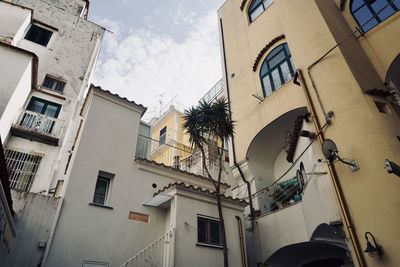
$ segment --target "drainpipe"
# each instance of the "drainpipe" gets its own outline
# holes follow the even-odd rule
[[[239,166],[239,165],[236,160],[236,154],[235,147],[234,138],[232,135],[231,141],[232,145],[233,157],[233,161],[234,165],[238,170],[241,177],[243,181],[247,186],[248,193],[249,197],[250,213],[250,218],[252,227],[251,228],[253,231],[254,227],[254,209],[252,201],[251,186],[250,182],[246,180],[242,171]],[[229,112],[231,119],[232,117],[231,106],[230,95],[229,90],[228,75],[226,60],[226,53],[225,48],[224,35],[222,19],[220,19],[220,24],[221,38],[223,54],[224,68],[225,78],[226,76],[225,83],[226,89],[229,106]]]
[[[362,251],[358,237],[356,234],[356,230],[353,224],[348,205],[345,199],[344,195],[335,166],[329,162],[328,169],[333,182],[334,187],[342,214],[344,219],[344,223],[349,232],[349,236],[352,242],[358,263],[362,266],[366,266],[364,255]],[[305,83],[304,77],[302,72],[299,68],[297,71],[309,105],[312,114],[314,118],[315,127],[317,128],[317,132],[321,132],[318,137],[321,144],[324,142],[325,138],[324,134],[322,130],[318,116],[306,82]],[[329,123],[330,119],[323,108],[321,100],[318,94],[317,98],[320,105],[323,110],[326,121]],[[310,71],[313,66],[321,60],[317,60],[315,64],[311,65],[308,70],[310,76]],[[313,87],[315,92],[317,93],[316,87],[312,80]]]
[[[237,218],[238,228],[240,244],[241,253],[242,267],[247,267],[246,254],[245,252],[244,241],[243,235],[242,222],[241,218],[239,216],[235,216],[236,220]]]

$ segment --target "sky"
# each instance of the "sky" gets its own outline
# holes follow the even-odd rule
[[[159,115],[160,109],[173,99],[187,107],[194,105],[222,76],[217,9],[223,4],[224,0],[91,0],[88,19],[103,26],[109,30],[105,35],[94,75],[90,81],[95,84],[149,108],[143,119],[149,121],[154,115]]]

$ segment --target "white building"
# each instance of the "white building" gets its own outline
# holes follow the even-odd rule
[[[211,181],[203,177],[182,171],[145,159],[134,159],[139,141],[138,136],[142,116],[146,109],[142,106],[97,87],[91,86],[82,114],[83,121],[67,174],[69,177],[61,208],[56,216],[57,224],[48,243],[42,266],[197,266],[222,266],[223,262],[218,223],[218,211]],[[225,220],[230,266],[246,266],[245,246],[243,241],[242,214],[247,203],[227,197],[223,197],[223,211]],[[223,191],[228,190],[228,185],[223,184]]]
[[[104,32],[103,28],[86,19],[90,1],[78,0],[58,1],[10,0],[0,2],[0,78],[2,82],[0,86],[0,134],[5,147],[5,154],[10,172],[10,185],[12,189],[29,192],[47,194],[53,194],[56,186],[62,184],[69,155],[79,124],[78,116],[88,85],[88,80],[94,68]]]
[[[79,113],[88,87],[88,80],[94,68],[105,29],[87,20],[89,1],[85,0],[46,1],[40,0],[8,0],[0,2],[0,134],[4,147],[15,214],[14,219],[17,234],[6,250],[0,250],[0,261],[2,266],[37,266],[41,264],[56,221],[54,219],[62,203],[61,198],[52,197],[61,191],[65,176],[65,172],[80,121]]]

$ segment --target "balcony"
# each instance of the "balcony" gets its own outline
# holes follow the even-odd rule
[[[51,145],[58,146],[60,140],[65,126],[65,122],[61,120],[28,110],[22,109],[21,110],[11,128],[11,133],[15,136],[25,138],[27,139],[44,143]]]
[[[174,169],[198,175],[207,176],[206,172],[203,166],[203,160],[200,151],[193,150],[188,146],[170,139],[156,140],[139,134],[137,145],[136,154],[137,158],[147,159]],[[216,177],[218,170],[217,157],[221,152],[220,148],[216,149],[215,142],[210,142],[209,146],[206,150],[206,154],[207,160],[206,165],[213,177]],[[228,163],[229,161],[229,154],[227,150],[223,150],[223,160]]]

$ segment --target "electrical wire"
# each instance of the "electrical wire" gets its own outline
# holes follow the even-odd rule
[[[244,196],[243,200],[253,198],[257,196],[259,194],[265,191],[268,191],[268,189],[276,184],[289,173],[290,170],[292,170],[300,159],[311,146],[317,138],[320,134],[321,135],[325,128],[329,126],[330,125],[328,122],[324,124],[321,129],[300,154],[293,162],[291,166],[276,180],[271,184],[257,191],[253,194],[251,196],[245,197]]]

